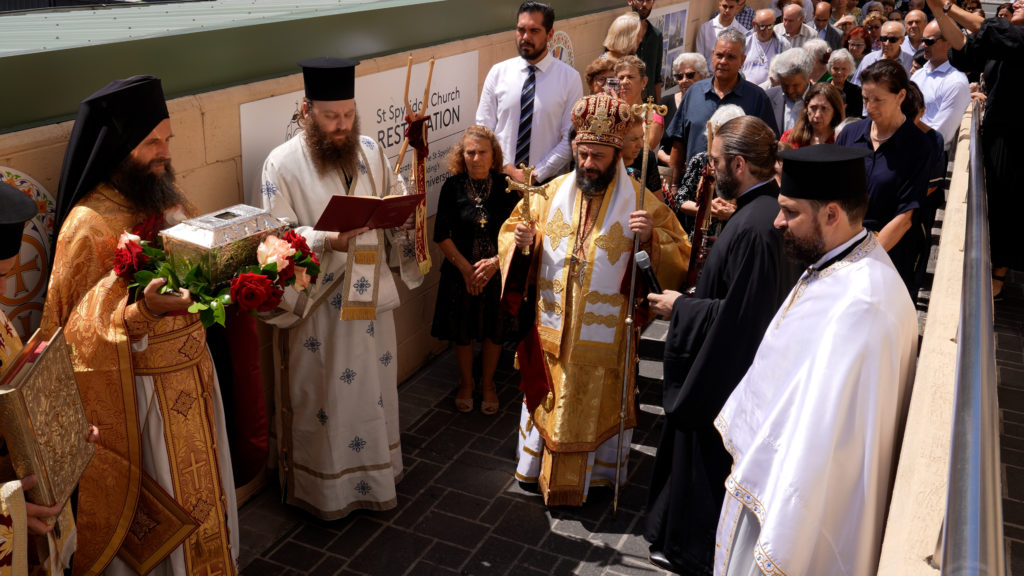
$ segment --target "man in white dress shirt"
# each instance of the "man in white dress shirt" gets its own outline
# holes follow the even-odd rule
[[[792,3],[785,6],[782,12],[782,23],[775,25],[775,31],[782,43],[783,50],[791,48],[800,47],[807,41],[817,37],[815,30],[804,23],[805,14],[803,9],[800,4]]]
[[[773,58],[782,51],[781,43],[774,30],[774,13],[769,8],[756,11],[753,22],[752,33],[747,37],[746,46],[746,59],[741,69],[744,78],[748,81],[759,85],[765,82],[769,76],[770,64]]]
[[[925,111],[921,121],[942,134],[946,151],[948,151],[960,125],[964,113],[971,100],[969,82],[964,73],[952,67],[948,60],[950,44],[942,35],[938,22],[934,20],[924,28],[922,40],[927,63],[913,75],[912,79],[920,88],[925,101]]]
[[[515,33],[518,56],[496,64],[488,72],[480,97],[475,122],[494,131],[504,155],[503,172],[518,182],[523,182],[523,172],[519,167],[520,163],[535,167],[533,174],[536,182],[545,182],[563,173],[568,166],[571,155],[569,136],[572,105],[583,96],[582,79],[577,71],[549,54],[547,44],[553,37],[554,10],[546,4],[527,0],[519,8]],[[528,109],[526,103],[531,97],[533,106]],[[531,92],[530,77],[536,79]],[[532,120],[524,121],[532,110]]]
[[[809,266],[770,323],[751,365],[714,422],[733,461],[716,537],[715,575],[781,574],[826,576],[875,574],[902,427],[915,369],[918,332],[915,308],[885,250],[861,223],[868,204],[864,158],[868,151],[825,144],[781,152],[783,171],[776,227],[783,231],[787,255]]]
[[[735,28],[744,35],[748,33],[747,29],[735,19],[739,9],[739,4],[734,0],[720,0],[718,15],[701,25],[698,30],[695,47],[696,51],[704,56],[708,62],[712,62],[714,50],[719,34],[727,28]]]
[[[899,62],[909,74],[913,61],[913,55],[903,52],[901,48],[905,34],[905,27],[901,22],[889,21],[882,25],[880,39],[882,48],[865,55],[853,77],[849,79],[851,83],[861,86],[860,73],[872,64],[882,59],[894,60]]]

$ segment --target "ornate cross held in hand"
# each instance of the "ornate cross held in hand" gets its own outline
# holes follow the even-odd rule
[[[530,194],[538,194],[547,199],[547,197],[544,186],[532,186],[534,166],[528,167],[520,164],[519,168],[523,171],[524,184],[517,183],[508,176],[505,177],[508,184],[506,194],[515,191],[521,194],[523,201],[521,211],[521,215],[524,221],[528,226],[532,226],[534,223],[530,210]],[[522,255],[530,255],[530,247],[527,246],[522,249]]]
[[[417,121],[425,117],[427,107],[433,68],[435,63],[433,56],[429,60],[429,65],[427,78],[420,110],[414,113],[409,98],[409,92],[412,68],[413,66],[413,57],[410,55],[408,59],[404,96],[406,111],[410,121]],[[401,165],[409,145],[408,137],[403,143],[397,158],[394,173],[399,174]],[[426,130],[425,124],[422,129]]]

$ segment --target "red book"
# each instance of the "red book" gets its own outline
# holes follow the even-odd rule
[[[354,196],[334,195],[323,212],[314,228],[321,231],[342,232],[363,227],[376,228],[395,228],[403,225],[419,204],[425,198],[425,194],[411,194],[400,196],[390,196],[382,199],[370,196]]]

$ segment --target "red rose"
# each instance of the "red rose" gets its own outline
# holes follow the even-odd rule
[[[132,230],[132,233],[138,236],[144,241],[153,242],[165,224],[163,214],[161,213],[151,215],[145,220],[136,225]]]
[[[140,271],[149,259],[149,257],[145,255],[141,246],[134,242],[126,242],[115,251],[114,271],[117,275],[122,277],[131,278],[136,272]]]
[[[299,253],[312,256],[312,252],[307,243],[305,238],[292,230],[288,230],[282,237],[282,239],[290,243],[293,248]]]
[[[319,261],[315,254],[311,253],[310,252],[309,256],[312,262],[316,267],[317,274],[311,274],[311,278],[310,283],[315,284],[319,275]],[[310,267],[307,267],[307,273],[310,273]]]
[[[243,273],[231,280],[230,295],[232,300],[241,310],[249,312],[257,311],[262,312],[270,311],[277,307],[283,294],[283,290],[272,282],[265,275],[254,273]]]

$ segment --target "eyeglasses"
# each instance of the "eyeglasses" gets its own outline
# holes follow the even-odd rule
[[[763,25],[755,23],[753,25],[755,29],[755,30],[766,31],[773,28],[775,24],[767,24]]]
[[[883,43],[901,43],[904,38],[897,36],[880,36],[879,41]]]
[[[921,40],[923,44],[927,46],[931,46],[933,45],[938,41],[942,39],[943,38],[940,37],[936,38],[922,38]]]
[[[880,25],[869,25],[865,27],[868,30],[876,30],[880,29]]]
[[[850,42],[849,44],[848,42],[848,47],[853,48],[863,48],[867,45],[866,44],[861,42]]]
[[[673,74],[674,81],[681,82],[684,78],[688,80],[694,79],[696,75],[696,71],[689,71],[689,72]]]

